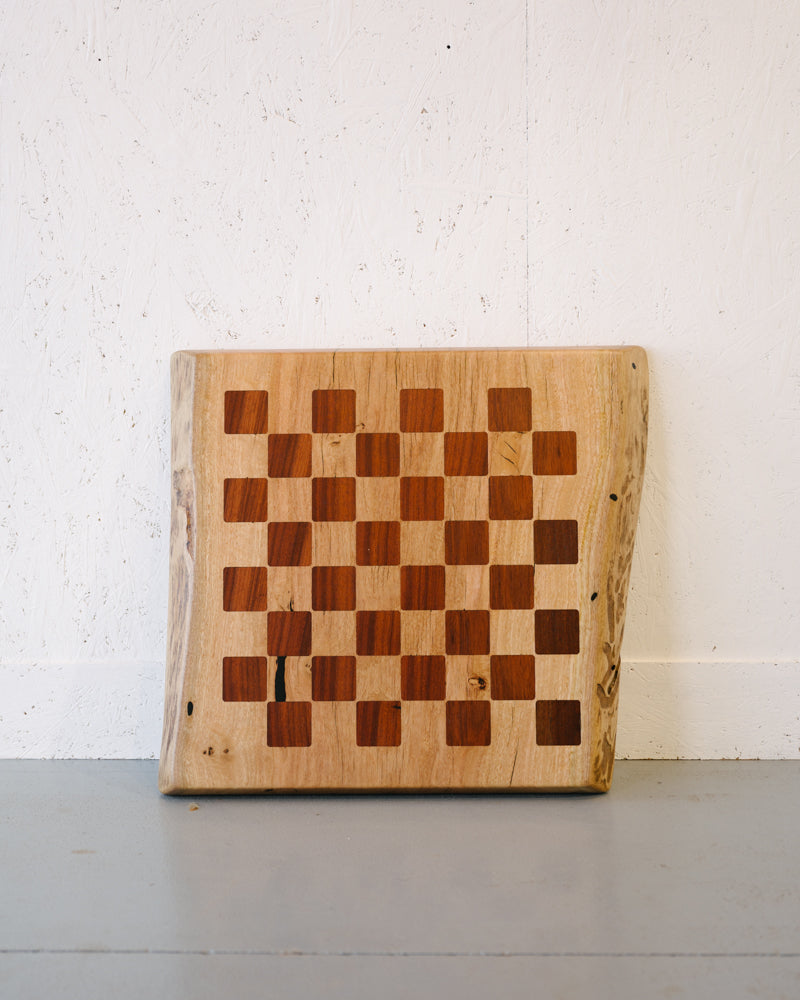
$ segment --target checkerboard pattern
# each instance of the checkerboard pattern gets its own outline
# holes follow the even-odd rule
[[[357,423],[356,389],[312,389],[310,426],[298,426],[295,433],[273,432],[268,390],[228,388],[218,400],[227,440],[242,435],[266,436],[266,461],[244,476],[226,477],[221,485],[223,521],[234,524],[267,523],[266,551],[253,552],[252,565],[226,565],[219,583],[223,611],[231,613],[267,613],[261,654],[244,656],[232,647],[219,665],[221,699],[226,702],[267,702],[266,744],[271,747],[308,747],[314,743],[314,702],[356,701],[354,743],[359,747],[397,747],[403,743],[403,702],[440,702],[448,746],[485,747],[492,743],[492,704],[501,701],[535,701],[536,743],[541,746],[581,745],[581,701],[536,699],[536,656],[569,656],[580,652],[581,623],[578,609],[539,607],[536,600],[536,566],[579,563],[577,519],[545,519],[536,515],[541,483],[578,474],[580,443],[574,430],[533,430],[531,389],[500,385],[471,401],[475,417],[471,431],[447,429],[446,414],[465,403],[436,386],[400,389],[395,430],[377,432]],[[529,639],[526,648],[510,649],[500,640],[512,619]],[[387,675],[399,676],[399,700],[369,695]],[[466,672],[471,698],[456,697]],[[301,670],[310,663],[310,686]]]

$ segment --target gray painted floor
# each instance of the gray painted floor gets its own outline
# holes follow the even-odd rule
[[[612,791],[606,796],[162,798],[156,790],[156,762],[2,761],[0,767],[0,995],[4,998],[105,998],[396,997],[692,997],[800,997],[800,762],[619,762]]]

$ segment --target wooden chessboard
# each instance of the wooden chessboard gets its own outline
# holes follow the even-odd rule
[[[605,790],[610,785],[614,752],[620,645],[645,456],[648,376],[645,353],[637,347],[579,350],[320,352],[179,352],[172,363],[172,507],[169,638],[160,788],[167,793],[291,790]]]

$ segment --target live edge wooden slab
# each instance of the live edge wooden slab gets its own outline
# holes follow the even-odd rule
[[[160,787],[164,793],[367,790],[607,790],[613,769],[620,656],[626,600],[645,458],[648,397],[647,356],[637,347],[560,350],[330,352],[178,352],[172,359],[172,509],[168,654]]]

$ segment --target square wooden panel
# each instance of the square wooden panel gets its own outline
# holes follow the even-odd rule
[[[576,351],[182,352],[173,358],[173,495],[170,570],[169,655],[160,787],[167,792],[294,790],[511,790],[606,789],[610,781],[624,607],[644,459],[647,367],[639,348]],[[617,595],[614,605],[590,599],[601,581]],[[208,753],[222,740],[229,753]]]
[[[356,517],[356,479],[351,477],[317,477],[312,480],[312,521],[354,521]]]
[[[401,389],[400,396],[400,431],[405,432],[425,432],[429,433],[440,432],[444,431],[444,391],[440,388],[423,388],[421,389]]]
[[[354,389],[340,389],[326,390],[318,389],[312,391],[312,429],[314,433],[355,433],[356,418],[355,413],[356,394]]]
[[[224,521],[229,522],[268,522],[268,478],[225,478],[224,483]]]

